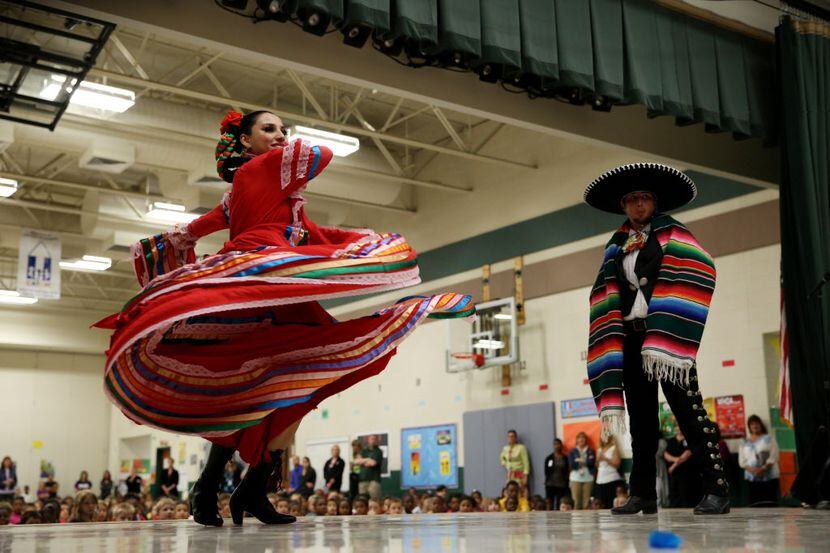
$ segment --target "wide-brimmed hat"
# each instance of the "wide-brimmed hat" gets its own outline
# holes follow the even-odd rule
[[[674,210],[691,202],[697,196],[697,189],[693,181],[684,173],[672,167],[656,163],[634,163],[621,166],[604,173],[587,186],[584,195],[585,202],[598,209],[615,214],[624,214],[621,204],[622,198],[631,192],[640,191],[650,191],[656,196],[658,209],[662,212]]]

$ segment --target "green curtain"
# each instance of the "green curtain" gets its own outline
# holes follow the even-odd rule
[[[782,127],[781,131],[782,173],[780,192],[782,265],[783,288],[789,339],[790,377],[797,451],[800,464],[807,459],[811,443],[819,426],[830,426],[830,288],[826,287],[820,297],[807,297],[830,268],[830,25],[786,19],[776,30],[781,81]],[[808,483],[815,482],[815,475],[803,474],[798,477]],[[816,498],[798,497],[806,502]]]
[[[520,74],[535,87],[534,94],[555,95],[565,89],[579,88],[587,96],[601,96],[616,104],[644,104],[650,117],[672,116],[678,124],[705,123],[707,131],[728,131],[739,137],[760,137],[768,143],[775,142],[775,49],[771,45],[686,16],[647,0],[298,0],[301,5],[312,4],[328,11],[334,20],[373,26],[382,37],[402,38],[419,45],[440,64],[460,53],[474,69],[488,63],[501,65],[507,81]]]

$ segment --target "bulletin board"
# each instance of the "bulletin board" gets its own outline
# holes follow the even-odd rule
[[[446,424],[433,426],[401,429],[401,485],[405,488],[431,488],[443,485],[452,488],[458,488],[457,443],[457,429],[456,424]]]

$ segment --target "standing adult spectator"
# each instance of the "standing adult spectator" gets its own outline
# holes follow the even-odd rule
[[[575,446],[570,450],[568,458],[570,469],[569,479],[572,497],[574,501],[574,508],[578,510],[590,508],[590,500],[593,487],[596,458],[594,450],[589,446],[587,435],[583,432],[578,432]]]
[[[369,494],[370,499],[379,500],[381,496],[381,486],[380,484],[383,455],[382,451],[378,446],[378,436],[373,434],[367,437],[367,447],[361,450],[360,455],[355,461],[361,468],[359,476],[359,494]]]
[[[302,476],[303,468],[299,456],[294,455],[292,458],[292,469],[290,473],[289,488],[290,493],[298,493],[301,491],[302,481]]]
[[[603,508],[612,509],[617,487],[625,483],[619,471],[621,463],[621,457],[614,435],[609,435],[606,440],[600,439],[600,446],[598,452],[598,467],[596,481],[597,492],[595,495],[600,499]]]
[[[137,470],[135,466],[133,466],[129,475],[126,480],[127,494],[131,494],[133,495],[140,496],[142,492],[143,481],[140,475],[138,475]]]
[[[550,510],[559,510],[559,506],[561,498],[570,495],[569,484],[569,465],[563,442],[558,438],[554,440],[553,451],[545,460],[545,480],[546,498],[549,503]]]
[[[17,482],[16,468],[10,456],[5,456],[0,465],[0,501],[5,502],[9,502],[14,498]]]
[[[530,465],[528,453],[526,447],[518,441],[517,431],[510,429],[507,434],[507,444],[503,448],[500,457],[501,464],[506,470],[506,482],[515,481],[520,485],[522,496],[527,496],[527,484],[530,471]]]
[[[748,419],[749,436],[742,442],[739,452],[739,466],[744,469],[744,478],[748,481],[749,501],[750,505],[773,505],[778,503],[779,481],[780,473],[778,465],[779,451],[776,441],[767,431],[766,427],[757,415],[751,415]]]
[[[352,451],[349,478],[349,497],[350,501],[354,501],[359,492],[359,477],[361,465],[355,461],[359,458],[362,447],[360,440],[356,439],[351,442]]]
[[[316,470],[311,466],[310,457],[303,457],[302,462],[301,485],[299,493],[306,499],[307,499],[314,494],[316,481]]]
[[[84,491],[92,489],[93,485],[89,478],[88,472],[85,469],[80,472],[79,478],[76,482],[74,486],[76,492]]]
[[[41,482],[41,488],[43,493],[44,499],[49,498],[56,498],[58,494],[59,488],[59,483],[54,479],[54,475],[50,472],[46,475],[46,479]]]
[[[160,476],[160,486],[161,494],[164,496],[178,499],[179,495],[178,487],[179,479],[179,473],[174,467],[174,461],[172,457],[167,457],[164,461],[165,467]]]
[[[700,498],[702,486],[702,480],[692,461],[692,453],[682,432],[678,427],[676,435],[668,440],[664,458],[668,466],[669,480],[669,494],[671,507],[693,507]]]
[[[331,449],[331,457],[326,463],[324,467],[324,478],[326,482],[326,487],[329,492],[341,492],[343,474],[345,467],[345,462],[340,456],[340,449],[338,445],[333,445]]]
[[[113,484],[111,474],[109,470],[105,470],[102,479],[100,483],[100,494],[99,498],[102,500],[106,500],[112,494]]]

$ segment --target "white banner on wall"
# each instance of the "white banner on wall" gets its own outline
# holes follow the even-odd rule
[[[21,295],[46,299],[60,299],[60,276],[61,242],[58,235],[42,231],[27,229],[23,229],[20,241],[18,261],[17,290]]]

